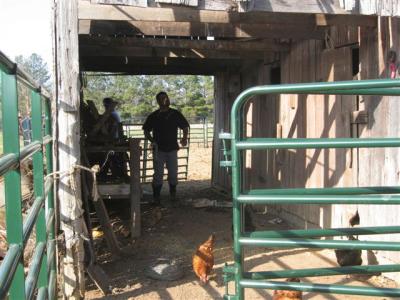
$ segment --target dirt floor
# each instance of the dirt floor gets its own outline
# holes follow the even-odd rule
[[[99,261],[110,278],[113,294],[105,297],[88,278],[86,299],[142,299],[150,300],[161,299],[165,300],[174,299],[221,299],[225,291],[222,275],[223,264],[232,262],[231,209],[211,207],[205,208],[195,208],[189,205],[182,205],[172,208],[167,199],[167,187],[163,188],[163,209],[155,210],[146,204],[142,204],[142,236],[135,242],[130,245],[130,238],[120,229],[125,227],[129,216],[128,204],[122,202],[109,204],[114,227],[118,234],[121,244],[130,246],[130,255],[123,258],[112,258],[102,237],[95,239],[96,248]],[[246,250],[245,268],[251,271],[271,270],[337,266],[333,250],[312,251],[303,249],[257,249]],[[211,148],[192,148],[190,156],[189,181],[179,184],[179,198],[182,204],[192,203],[202,199],[215,200],[228,200],[226,195],[211,188],[210,183]],[[192,271],[191,262],[193,252],[211,233],[215,233],[216,237],[214,275],[208,285],[201,284]],[[161,281],[148,278],[145,274],[145,269],[159,258],[175,259],[182,268],[184,274],[181,279],[174,281]],[[352,276],[334,276],[318,278],[302,278],[302,282],[396,287],[394,282],[379,276],[364,278]],[[277,216],[267,213],[257,213],[252,214],[254,224],[258,230],[279,229],[288,229],[287,223],[274,224]],[[304,293],[303,299],[394,299],[390,298]],[[272,299],[270,291],[246,289],[246,299]],[[144,186],[144,202],[150,200],[150,186]],[[233,291],[232,284],[228,291]]]

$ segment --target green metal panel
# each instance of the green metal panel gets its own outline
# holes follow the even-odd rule
[[[241,150],[248,149],[310,149],[333,148],[352,148],[395,147],[400,147],[400,138],[366,138],[362,139],[356,138],[307,138],[309,139],[301,138],[280,139],[266,138],[248,138],[236,143],[236,147]]]
[[[259,279],[346,274],[357,273],[370,273],[378,270],[382,272],[394,272],[400,270],[400,265],[347,267],[339,268],[324,268],[247,273],[243,271],[243,246],[276,247],[296,247],[342,249],[372,249],[400,251],[399,243],[389,242],[374,242],[339,240],[327,240],[305,239],[326,236],[338,236],[343,235],[400,233],[400,226],[298,230],[250,232],[243,232],[243,204],[389,204],[400,204],[400,190],[399,186],[381,187],[365,187],[297,189],[269,189],[245,190],[243,158],[246,149],[299,149],[389,147],[400,147],[400,141],[399,137],[361,139],[347,138],[325,139],[292,139],[244,138],[244,105],[252,96],[266,94],[334,94],[359,95],[400,95],[400,80],[374,80],[331,82],[277,85],[269,86],[258,86],[246,90],[237,97],[232,107],[231,114],[231,133],[223,133],[219,135],[223,142],[224,160],[220,166],[232,169],[233,222],[234,250],[234,265],[224,267],[224,282],[235,280],[235,294],[229,294],[226,285],[226,293],[223,299],[244,299],[244,288],[289,289],[303,291],[376,296],[400,296],[400,289],[386,289],[331,285],[262,281],[249,279]],[[230,152],[228,152],[227,144],[230,140]]]
[[[19,157],[19,142],[18,119],[17,81],[15,75],[1,72],[1,88],[3,132],[3,150],[5,154],[9,153]],[[14,244],[18,245],[22,250],[23,246],[23,235],[21,203],[21,188],[20,183],[21,178],[19,169],[12,169],[6,173],[4,182],[5,186],[6,214],[7,240],[10,245]],[[20,256],[10,290],[10,299],[25,299],[24,286],[24,271],[22,257]]]
[[[35,225],[38,215],[43,206],[44,202],[44,197],[36,197],[36,198],[33,204],[30,209],[27,217],[26,220],[23,225],[23,240],[25,246],[27,243],[31,233],[34,225]]]
[[[5,173],[11,169],[15,169],[18,165],[18,155],[11,153],[7,153],[9,154],[5,154],[0,157],[0,176],[4,175]],[[3,139],[4,141],[4,137],[3,135]]]
[[[396,233],[400,232],[400,226],[381,226],[377,227],[367,227],[343,228],[321,229],[292,230],[265,231],[258,231],[247,233],[242,234],[242,237],[257,238],[314,238],[319,237],[338,236],[361,235],[372,235],[381,234]]]
[[[13,279],[17,269],[19,267],[23,252],[21,246],[16,244],[11,244],[0,266],[0,299],[4,299],[7,295],[11,284],[12,284]]]
[[[48,259],[50,262],[50,272],[56,273],[56,260],[54,248],[55,230],[55,218],[54,214],[55,210],[54,201],[54,191],[52,187],[52,177],[50,177],[51,185],[46,182],[45,187],[45,192],[47,196],[46,206],[48,210],[48,215],[46,215],[46,232],[48,232],[48,237],[50,245],[48,244]],[[45,125],[45,133],[44,142],[46,141],[45,145],[46,155],[46,167],[47,165],[46,173],[49,174],[53,173],[53,153],[52,149],[53,145],[51,136],[52,132],[51,111],[50,100],[45,100],[44,103]],[[49,295],[55,288],[55,282],[49,279],[49,286],[48,284]],[[52,246],[53,251],[49,251],[49,250]],[[49,296],[50,300],[52,298]]]
[[[400,204],[400,195],[352,195],[351,197],[344,195],[248,195],[244,194],[238,196],[237,199],[240,203],[269,204],[378,204],[382,205],[393,204]]]
[[[240,237],[238,242],[242,245],[246,245],[256,247],[265,247],[269,248],[273,247],[284,248],[309,248],[332,249],[349,249],[354,250],[358,249],[363,250],[377,250],[400,251],[400,243],[396,242],[369,241],[337,240],[322,240],[312,239],[290,238],[285,239],[283,238],[250,238]]]
[[[40,94],[36,91],[32,91],[31,95],[32,137],[32,141],[42,143],[43,139],[42,106],[42,99]],[[44,178],[43,155],[43,151],[38,151],[33,156],[33,175],[34,191],[35,197],[44,197]],[[39,210],[36,223],[36,240],[37,246],[47,241],[46,221],[45,214],[45,210],[42,206]],[[48,281],[47,274],[47,257],[45,253],[41,261],[38,282],[38,288],[47,286]]]
[[[320,284],[300,283],[292,282],[294,283],[283,282],[265,281],[247,280],[243,280],[239,283],[242,287],[253,288],[265,288],[277,290],[298,290],[307,292],[330,293],[342,294],[355,295],[374,296],[391,297],[400,297],[400,289],[380,288],[371,287],[349,286],[340,285]]]
[[[393,264],[391,265],[375,265],[353,266],[342,267],[326,268],[312,268],[308,269],[286,270],[275,271],[257,272],[244,272],[244,278],[248,279],[261,280],[267,279],[286,278],[295,278],[327,276],[332,276],[350,274],[375,274],[385,272],[400,272],[400,264]]]
[[[37,284],[38,278],[38,276],[42,263],[46,248],[46,246],[45,242],[38,242],[34,253],[32,257],[32,260],[26,281],[25,290],[26,295],[26,299],[31,299],[34,297],[35,289]]]
[[[280,189],[276,188],[272,189],[253,189],[249,191],[244,191],[245,195],[253,196],[268,195],[351,195],[374,194],[393,194],[400,193],[400,186],[372,186],[370,187],[352,187],[330,188],[294,188]]]
[[[52,189],[52,179],[47,179],[45,187],[43,180],[43,145],[46,145],[47,165],[47,173],[52,172],[51,125],[50,102],[45,107],[46,125],[43,133],[42,118],[42,96],[38,93],[39,89],[30,77],[9,60],[0,51],[0,69],[3,133],[3,144],[4,154],[0,158],[0,176],[5,175],[6,216],[7,230],[7,236],[9,248],[3,261],[0,265],[0,299],[7,298],[12,300],[31,299],[36,295],[40,299],[55,299],[56,291],[56,270],[54,228],[54,210]],[[17,80],[31,90],[31,95],[33,139],[31,143],[20,150],[19,141]],[[19,161],[33,157],[35,201],[29,212],[25,223],[23,223],[21,208],[21,178],[19,168]],[[30,264],[26,281],[24,276],[23,261],[23,250],[35,223],[37,241],[35,251]],[[46,251],[48,237],[50,237],[48,252],[50,257],[48,269]],[[45,212],[44,203],[46,203],[47,215]],[[47,284],[48,278],[50,283],[49,290]]]

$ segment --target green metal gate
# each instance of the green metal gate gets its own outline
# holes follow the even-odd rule
[[[233,225],[234,247],[234,265],[224,267],[224,278],[227,289],[223,299],[244,299],[244,288],[251,288],[279,290],[292,290],[323,293],[375,296],[400,297],[400,289],[365,287],[342,285],[314,284],[293,282],[269,281],[278,278],[311,277],[345,274],[369,274],[379,272],[400,272],[400,264],[339,267],[256,272],[244,272],[243,267],[243,247],[320,248],[400,251],[400,242],[319,240],[312,238],[352,235],[369,235],[393,233],[400,233],[400,226],[318,229],[244,232],[243,208],[245,204],[355,204],[400,204],[400,186],[329,188],[255,189],[243,190],[243,151],[258,149],[309,149],[334,148],[400,147],[400,138],[313,138],[244,138],[244,105],[252,96],[264,94],[312,94],[377,95],[400,95],[400,80],[366,80],[362,81],[348,81],[323,83],[293,84],[254,87],[244,91],[236,98],[231,111],[231,133],[221,133],[219,137],[223,140],[225,160],[219,165],[232,169]],[[228,293],[228,281],[235,281],[235,293]]]
[[[0,266],[0,300],[5,298],[14,299],[31,299],[35,296],[39,299],[56,299],[56,260],[54,224],[53,180],[50,176],[45,180],[44,174],[49,174],[53,172],[52,158],[51,115],[50,99],[44,96],[39,87],[21,70],[16,65],[0,52],[0,82],[1,86],[0,95],[2,107],[3,147],[4,154],[0,158],[0,175],[4,176],[5,188],[6,219],[8,250],[5,257]],[[18,118],[18,100],[17,81],[25,85],[30,90],[32,141],[27,145],[20,149],[20,138]],[[24,222],[22,214],[20,162],[32,158],[33,165],[34,201]],[[36,245],[27,274],[24,273],[24,249],[34,227],[36,231]]]

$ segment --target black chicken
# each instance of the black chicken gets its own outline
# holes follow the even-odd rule
[[[340,249],[335,250],[337,261],[340,266],[355,266],[360,265],[362,264],[362,260],[361,256],[362,254],[362,250],[361,250]],[[348,236],[349,241],[350,240],[359,240],[353,236]]]

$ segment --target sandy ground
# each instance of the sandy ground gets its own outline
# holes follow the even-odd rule
[[[232,263],[231,208],[205,208],[197,209],[190,206],[169,207],[167,200],[167,188],[163,192],[165,207],[161,209],[161,220],[153,218],[152,209],[146,204],[142,205],[143,214],[142,219],[143,224],[142,235],[138,240],[131,245],[131,253],[127,257],[119,259],[112,258],[103,239],[95,239],[99,262],[110,278],[110,283],[113,288],[113,295],[103,296],[89,278],[87,282],[86,299],[137,299],[150,300],[161,299],[165,300],[174,299],[221,299],[225,292],[225,288],[222,277],[222,269],[225,263]],[[246,250],[245,269],[253,271],[337,266],[332,250],[313,251],[302,249],[265,249],[254,248]],[[192,199],[228,200],[225,195],[210,188],[211,149],[192,148],[190,158],[189,181],[181,183],[179,187],[179,197],[182,202]],[[207,239],[210,233],[215,233],[216,237],[214,275],[208,285],[200,284],[194,274],[191,267],[191,257],[197,246]],[[183,269],[184,275],[181,279],[174,281],[160,281],[151,279],[145,276],[144,271],[148,265],[152,264],[157,258],[176,259]],[[380,277],[367,278],[339,276],[316,278],[301,278],[303,282],[395,287],[395,283]],[[288,229],[287,223],[275,224],[269,223],[277,216],[267,213],[253,213],[253,222],[258,230],[279,229]],[[394,299],[386,297],[369,297],[304,293],[303,299]],[[112,205],[111,214],[115,218],[120,218],[122,223],[128,220],[127,204],[120,203]],[[246,289],[246,299],[272,299],[270,291]],[[118,237],[123,245],[129,245],[129,238]],[[144,198],[145,202],[150,196],[145,194]],[[233,292],[232,283],[228,291]]]

